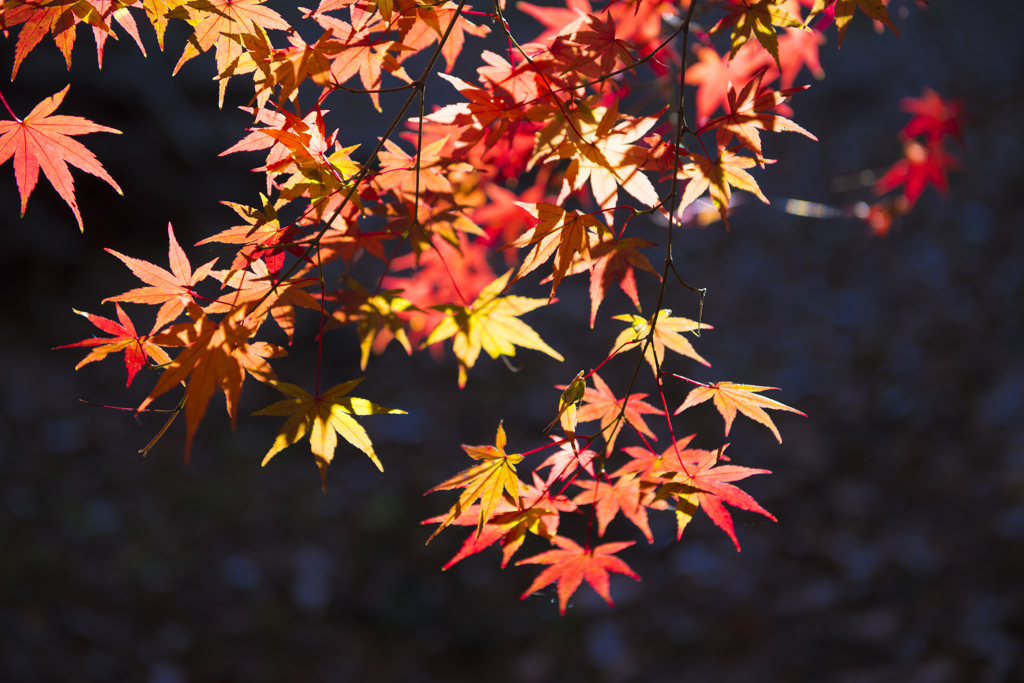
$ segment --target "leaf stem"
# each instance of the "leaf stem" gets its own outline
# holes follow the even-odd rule
[[[15,115],[12,109],[3,95],[0,91],[0,100],[3,104],[7,111],[14,120],[18,123],[22,123],[24,121]]]

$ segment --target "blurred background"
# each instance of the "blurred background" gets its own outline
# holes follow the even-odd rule
[[[84,350],[50,350],[96,333],[72,308],[115,317],[105,298],[137,284],[104,246],[165,266],[167,221],[187,246],[236,222],[221,200],[256,204],[263,183],[257,155],[216,156],[241,137],[245,86],[232,83],[224,111],[217,111],[210,55],[169,76],[187,34],[173,23],[162,55],[145,25],[146,61],[127,38],[107,44],[104,69],[97,72],[91,37],[81,30],[70,76],[49,36],[2,91],[19,115],[71,82],[61,113],[83,116],[125,132],[84,139],[125,191],[123,199],[91,175],[73,171],[86,230],[79,234],[70,211],[44,180],[36,187],[23,220],[10,164],[0,168],[3,295],[0,310],[0,679],[15,681],[145,681],[153,683],[296,681],[668,681],[999,682],[1024,680],[1024,251],[1023,6],[1015,0],[917,5],[893,0],[891,12],[903,38],[877,34],[859,12],[838,53],[833,28],[821,55],[827,78],[794,100],[795,120],[820,137],[766,136],[765,152],[780,163],[753,172],[773,204],[738,206],[728,234],[721,224],[678,231],[676,258],[687,281],[709,289],[704,316],[716,329],[694,343],[714,368],[679,359],[675,368],[701,381],[729,380],[782,387],[773,396],[809,415],[773,414],[785,442],[750,421],[738,420],[728,440],[735,463],[774,470],[745,486],[780,522],[740,511],[734,513],[742,553],[702,513],[676,544],[671,513],[653,514],[654,545],[619,517],[605,539],[639,541],[621,555],[644,579],[612,578],[613,610],[583,586],[562,618],[551,590],[519,601],[536,569],[500,568],[495,548],[441,572],[466,535],[456,528],[424,547],[429,530],[418,521],[448,509],[453,496],[421,493],[467,465],[459,444],[491,443],[502,418],[517,452],[540,445],[559,393],[552,386],[603,360],[622,325],[608,317],[632,309],[624,295],[611,293],[590,333],[586,278],[567,279],[558,305],[526,317],[567,362],[526,351],[513,358],[521,373],[484,357],[460,393],[453,358],[406,357],[396,345],[372,360],[358,395],[410,413],[364,420],[386,469],[382,475],[355,449],[340,445],[323,494],[309,448],[299,444],[259,467],[281,420],[244,417],[278,398],[250,379],[243,394],[239,430],[231,432],[218,394],[199,430],[190,466],[182,464],[184,426],[178,423],[145,458],[136,453],[158,431],[163,419],[92,407],[78,401],[135,407],[153,383],[144,373],[127,392],[120,358],[73,371]],[[838,206],[872,198],[869,188],[842,192],[834,179],[886,168],[902,156],[897,134],[909,119],[897,102],[927,87],[964,101],[970,119],[948,199],[931,190],[881,240],[856,218],[825,220],[787,215],[779,210],[790,197]],[[362,98],[336,99],[330,123],[370,146],[386,125]],[[348,328],[326,337],[324,374],[331,384],[359,376],[356,334]],[[303,385],[314,381],[314,317],[301,314],[294,355],[275,364],[279,374]],[[678,432],[701,432],[696,447],[720,446],[722,421],[709,403],[678,418]],[[503,49],[494,32],[488,39],[469,38],[461,67],[469,79],[474,49]],[[669,288],[668,308],[696,318],[695,295]],[[634,367],[631,356],[600,373],[619,392]],[[10,73],[14,38],[0,49],[0,73]],[[663,243],[664,231],[649,222],[636,233]],[[520,15],[516,33],[534,35],[540,27]],[[680,403],[688,387],[668,385],[670,407]],[[218,254],[186,246],[194,265]],[[650,302],[657,283],[641,276],[641,297]],[[146,327],[154,314],[135,305],[129,312]],[[546,545],[533,538],[519,557],[540,553]],[[519,293],[544,295],[533,279]],[[654,390],[643,368],[637,390]],[[437,78],[434,97],[452,95]]]

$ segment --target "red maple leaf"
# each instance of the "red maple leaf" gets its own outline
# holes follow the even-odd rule
[[[37,183],[40,167],[49,181],[72,210],[80,228],[85,230],[74,193],[74,183],[68,168],[69,164],[104,180],[120,194],[121,190],[92,153],[80,143],[69,136],[100,132],[121,133],[116,130],[77,116],[51,115],[61,104],[70,86],[42,101],[22,120],[0,121],[0,165],[13,156],[15,175],[21,198],[21,216],[25,214],[28,199]]]
[[[154,343],[150,335],[139,336],[132,322],[119,304],[115,305],[120,323],[95,315],[75,310],[75,312],[85,317],[99,329],[114,336],[109,338],[93,338],[55,348],[96,347],[85,358],[76,365],[76,370],[91,362],[103,359],[111,353],[124,352],[128,376],[126,387],[130,385],[137,374],[146,364],[147,355],[158,365],[163,365],[171,362],[170,356]]]
[[[557,535],[552,542],[561,549],[548,551],[517,562],[517,566],[524,564],[547,564],[552,565],[543,571],[523,594],[521,600],[556,581],[560,611],[564,616],[568,601],[584,580],[604,599],[609,606],[614,606],[609,591],[609,571],[620,573],[639,581],[640,577],[621,559],[614,557],[614,553],[632,545],[633,541],[603,544],[592,549],[585,549],[569,539]]]
[[[676,473],[673,482],[662,487],[655,500],[671,495],[675,496],[678,526],[677,539],[681,536],[686,525],[699,505],[719,528],[726,532],[740,551],[731,516],[723,503],[764,515],[773,521],[778,520],[761,506],[748,494],[728,482],[740,480],[755,474],[770,474],[768,470],[756,469],[732,465],[716,465],[725,447],[707,452],[695,466],[685,465],[685,471]],[[672,466],[672,457],[665,461],[667,465]]]
[[[711,47],[701,47],[697,49],[698,63],[691,66],[685,71],[685,84],[699,87],[696,97],[697,117],[697,126],[703,126],[719,106],[727,106],[729,83],[747,82],[758,69],[769,63],[775,64],[771,56],[755,42],[748,42],[738,50],[734,58],[730,60],[728,56],[721,56]]]
[[[929,143],[939,142],[946,134],[957,138],[962,137],[963,113],[963,103],[958,100],[946,101],[930,88],[924,88],[921,98],[903,98],[900,102],[900,109],[915,115],[899,134],[906,139],[924,135]]]
[[[929,184],[935,186],[938,191],[944,195],[949,193],[947,170],[958,168],[957,159],[946,152],[941,143],[932,143],[927,147],[913,140],[904,145],[905,158],[898,161],[874,184],[875,194],[883,194],[904,185],[904,195],[908,204],[907,208],[912,207]]]

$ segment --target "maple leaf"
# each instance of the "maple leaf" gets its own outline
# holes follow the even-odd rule
[[[630,473],[617,478],[614,482],[599,481],[577,481],[573,484],[585,490],[573,499],[575,505],[594,504],[598,524],[598,534],[602,538],[608,525],[621,510],[625,517],[640,529],[649,543],[653,543],[653,536],[649,526],[646,508],[641,501],[641,480],[634,474]]]
[[[591,477],[595,477],[593,461],[598,454],[591,450],[587,449],[580,451],[578,445],[574,442],[565,441],[560,445],[559,450],[552,454],[536,467],[535,471],[545,467],[551,467],[547,482],[549,486],[554,480],[568,480],[578,467],[582,467]]]
[[[617,281],[621,290],[627,295],[636,307],[640,311],[639,294],[636,284],[634,266],[653,274],[660,280],[661,276],[653,267],[648,259],[637,249],[656,245],[640,238],[630,238],[606,240],[591,249],[591,255],[593,266],[591,270],[590,289],[591,308],[590,327],[594,327],[597,312],[613,280]]]
[[[623,426],[623,421],[615,421],[622,412],[625,421],[650,439],[657,440],[656,436],[645,423],[643,415],[648,414],[664,415],[663,411],[652,406],[644,401],[648,394],[640,393],[630,394],[628,398],[616,399],[608,386],[595,372],[593,376],[594,388],[587,388],[583,397],[583,404],[578,411],[577,420],[583,422],[599,420],[602,435],[606,444],[605,452],[609,454],[613,451],[615,442]],[[623,404],[626,408],[623,414]]]
[[[426,121],[442,124],[452,124],[481,132],[496,122],[498,124],[488,131],[486,140],[490,144],[497,142],[503,135],[516,130],[515,126],[525,119],[526,114],[522,105],[500,89],[492,91],[477,87],[458,78],[442,73],[440,76],[451,83],[469,101],[445,106],[426,117]]]
[[[138,278],[150,286],[131,290],[125,293],[105,299],[104,303],[110,301],[140,303],[160,306],[154,328],[155,330],[174,320],[193,302],[192,291],[195,285],[209,275],[217,259],[212,260],[201,266],[193,273],[189,260],[177,242],[170,222],[168,226],[170,272],[148,262],[123,255],[111,249],[105,250],[123,261]]]
[[[517,566],[525,564],[547,564],[552,565],[543,571],[522,595],[523,599],[557,580],[560,614],[565,614],[568,601],[584,580],[602,597],[609,606],[614,606],[609,591],[609,572],[617,572],[639,581],[640,577],[623,561],[613,555],[635,543],[631,541],[603,544],[591,549],[585,549],[567,538],[556,536],[552,542],[561,549],[548,551],[517,562]]]
[[[821,80],[825,77],[825,73],[820,64],[819,47],[827,41],[821,31],[815,30],[807,31],[798,29],[786,28],[786,34],[779,38],[779,48],[781,63],[781,79],[780,83],[783,89],[788,89],[792,87],[802,67],[807,66],[816,80]]]
[[[551,496],[546,483],[533,472],[534,486],[519,481],[519,492],[522,509],[514,506],[505,495],[500,499],[492,517],[478,535],[475,530],[467,537],[459,551],[441,569],[446,570],[461,560],[480,552],[498,541],[502,541],[502,569],[506,566],[514,554],[522,545],[528,532],[550,540],[557,534],[560,512],[576,510],[576,506],[563,495]],[[467,526],[477,526],[480,506],[475,504],[466,509],[452,524]],[[423,521],[422,524],[441,523],[446,516],[441,515]]]
[[[608,231],[602,223],[589,214],[582,214],[577,211],[568,211],[549,203],[526,204],[519,202],[513,202],[538,220],[539,224],[523,233],[518,239],[508,244],[506,248],[518,248],[533,245],[516,274],[513,283],[554,257],[553,268],[553,282],[550,297],[554,297],[561,280],[568,274],[577,253],[589,263],[590,229]]]
[[[146,364],[147,355],[157,365],[169,364],[172,360],[161,347],[154,343],[150,335],[139,336],[131,320],[118,304],[115,305],[120,323],[95,315],[75,310],[76,313],[86,318],[102,331],[115,336],[108,338],[93,338],[55,348],[95,347],[85,358],[76,365],[76,370],[91,362],[101,360],[111,353],[124,352],[128,376],[126,387],[129,387],[136,375]]]
[[[365,430],[352,416],[364,416],[376,414],[407,414],[403,410],[385,408],[364,399],[346,395],[366,378],[359,378],[333,386],[317,396],[312,395],[296,385],[272,380],[271,385],[289,397],[253,413],[253,415],[290,416],[262,461],[265,467],[275,454],[299,441],[309,430],[311,451],[315,457],[321,476],[322,489],[326,492],[326,470],[334,456],[339,435],[367,455],[381,472],[383,467],[375,453],[370,439]]]
[[[630,473],[636,473],[641,480],[648,481],[660,482],[663,475],[667,473],[671,474],[680,471],[689,465],[696,465],[701,459],[707,455],[708,451],[686,448],[695,435],[690,435],[679,439],[673,444],[669,446],[659,455],[643,447],[630,446],[621,449],[634,459],[618,469],[612,476],[620,476]]]
[[[728,14],[709,30],[709,36],[733,25],[730,60],[753,34],[774,59],[777,66],[781,69],[778,41],[774,26],[796,28],[810,30],[798,17],[791,14],[779,5],[779,0],[760,0],[753,2],[749,0],[735,0],[723,8]]]
[[[710,325],[684,318],[672,317],[670,309],[662,309],[648,320],[640,316],[630,314],[614,316],[614,319],[630,323],[630,327],[620,333],[613,346],[613,355],[632,348],[646,348],[645,357],[657,377],[659,368],[663,365],[666,348],[693,359],[710,368],[710,364],[697,353],[690,342],[680,335],[682,333],[714,328]],[[653,342],[648,347],[646,340],[650,333],[650,325],[656,321]]]
[[[676,499],[677,525],[677,541],[698,507],[703,508],[713,522],[731,538],[738,552],[740,548],[731,516],[723,503],[746,510],[759,513],[774,521],[778,520],[761,506],[747,493],[727,482],[740,480],[755,474],[771,474],[768,470],[756,469],[732,465],[716,465],[725,447],[708,452],[696,465],[674,475],[674,481],[664,485],[658,490],[655,500],[663,499],[671,496]]]
[[[110,29],[93,3],[88,0],[22,0],[18,2],[8,2],[4,5],[0,22],[6,35],[8,27],[25,24],[21,29],[15,51],[15,57],[11,78],[13,82],[24,59],[38,44],[49,31],[52,35],[55,43],[63,55],[69,70],[71,65],[72,51],[76,36],[76,24],[83,20],[90,24],[101,33],[109,33]]]
[[[857,7],[872,19],[889,27],[898,38],[899,32],[889,19],[885,4],[886,0],[816,0],[810,12],[809,18],[825,10],[834,4],[835,23],[839,31],[839,48],[841,46],[845,33]]]
[[[389,140],[384,140],[385,149],[378,154],[381,165],[380,173],[374,180],[379,192],[393,191],[399,199],[404,198],[415,199],[417,187],[416,157],[408,155],[397,145]],[[424,146],[419,155],[419,193],[430,192],[450,195],[453,191],[452,185],[445,176],[444,168],[441,162],[441,151],[448,139],[443,138]]]
[[[458,488],[464,489],[456,503],[427,541],[428,544],[441,531],[454,522],[476,501],[480,500],[477,522],[477,537],[481,534],[486,523],[492,518],[504,491],[507,492],[516,508],[520,506],[519,493],[519,482],[516,472],[515,465],[523,460],[523,456],[518,454],[506,454],[505,447],[507,442],[503,424],[499,423],[494,445],[473,446],[463,445],[463,449],[471,458],[484,462],[463,471],[425,493]]]
[[[577,31],[572,37],[572,41],[588,48],[595,56],[599,57],[599,68],[601,72],[607,73],[613,71],[618,60],[628,67],[632,67],[636,60],[631,52],[636,48],[631,42],[616,36],[616,23],[612,18],[610,12],[606,9],[605,21],[594,15],[581,13],[592,30]]]
[[[250,270],[211,271],[211,275],[222,283],[223,288],[231,288],[236,291],[222,295],[205,309],[207,313],[225,313],[245,304],[259,302],[249,314],[249,326],[257,329],[269,311],[276,324],[286,333],[291,346],[294,335],[296,305],[311,310],[320,311],[322,306],[302,287],[307,287],[318,281],[313,278],[294,278],[286,280],[278,280],[263,261],[255,260]]]
[[[285,256],[282,249],[268,249],[274,245],[289,242],[300,234],[298,230],[288,226],[282,228],[274,204],[261,193],[262,210],[248,206],[231,202],[220,202],[235,211],[247,224],[232,227],[196,243],[196,246],[212,243],[243,245],[234,258],[230,270],[241,270],[251,265],[254,261],[262,259],[265,263],[269,272],[275,273],[283,267]],[[297,256],[302,254],[302,250],[294,246],[287,249]]]
[[[111,29],[114,21],[119,25],[130,35],[145,57],[146,51],[140,37],[137,25],[128,8],[137,0],[89,0],[102,19],[104,25],[100,26],[96,22],[92,22],[92,30],[96,44],[98,66],[102,70],[105,42],[111,36],[116,37]]]
[[[713,398],[714,404],[724,419],[725,423],[725,435],[727,436],[738,411],[744,415],[768,427],[781,444],[781,436],[768,414],[764,412],[764,408],[789,411],[807,417],[804,413],[769,398],[758,395],[758,391],[779,390],[773,387],[737,384],[729,382],[719,382],[705,386],[695,387],[680,406],[673,414],[677,415],[684,410]]]
[[[763,66],[768,55],[754,43],[747,43],[732,59],[719,55],[712,47],[701,47],[696,50],[698,62],[687,68],[685,74],[685,84],[698,87],[696,98],[697,124],[702,127],[720,105],[726,105],[728,101],[728,84],[748,81],[755,72]]]
[[[903,185],[908,208],[913,206],[929,184],[933,185],[942,194],[948,194],[949,188],[947,170],[958,168],[957,159],[946,152],[941,143],[932,143],[926,146],[912,140],[904,144],[905,158],[898,161],[874,183],[875,194],[883,194]]]
[[[189,461],[194,435],[206,411],[210,400],[219,386],[225,395],[227,411],[234,429],[237,419],[237,408],[246,372],[261,382],[275,380],[276,376],[266,359],[287,355],[283,348],[264,342],[249,342],[252,331],[243,324],[248,312],[245,307],[236,308],[232,314],[221,319],[219,324],[210,320],[198,306],[191,304],[188,309],[194,323],[183,323],[158,336],[155,341],[162,345],[185,345],[185,347],[166,368],[149,395],[139,406],[138,411],[144,410],[153,400],[187,380],[185,413],[186,421],[185,461]]]
[[[762,159],[740,156],[735,153],[740,147],[735,146],[727,149],[720,149],[718,157],[712,160],[699,154],[692,155],[693,162],[685,164],[679,171],[679,177],[690,179],[685,189],[677,210],[677,217],[681,220],[686,207],[707,191],[713,203],[718,210],[722,220],[728,230],[728,211],[733,187],[750,192],[767,204],[770,203],[760,190],[755,179],[743,169],[750,168],[760,163],[774,163],[773,160]]]
[[[391,339],[396,339],[410,356],[412,352],[412,346],[405,330],[405,322],[400,314],[414,311],[419,312],[418,308],[406,299],[398,295],[401,290],[385,290],[372,294],[356,281],[345,278],[351,290],[339,292],[334,299],[344,304],[332,314],[334,319],[342,324],[357,321],[357,333],[360,340],[361,358],[360,362],[361,370],[365,371],[370,353],[379,334],[386,330],[390,336],[386,338],[386,343],[376,349],[378,353],[382,352]]]
[[[393,41],[385,41],[371,34],[372,25],[362,25],[357,28],[341,20],[321,14],[315,17],[324,29],[332,32],[334,38],[328,43],[331,53],[330,79],[320,78],[321,85],[332,84],[342,84],[358,74],[364,89],[371,91],[380,89],[382,69],[403,80],[412,81],[389,50],[400,49],[400,44]],[[370,96],[375,108],[380,112],[379,93],[371,92]]]
[[[268,176],[280,174],[291,174],[290,178],[280,186],[279,201],[288,201],[300,196],[316,199],[334,196],[345,180],[357,172],[360,167],[348,155],[359,146],[333,149],[337,131],[327,135],[323,118],[323,111],[316,107],[314,118],[300,119],[297,115],[284,111],[288,124],[283,128],[269,127],[258,129],[259,133],[270,137],[281,144],[281,154],[263,170],[268,171]],[[320,212],[325,211],[325,203],[319,202],[314,205]]]
[[[590,327],[594,327],[596,320],[596,314],[613,281],[617,281],[621,289],[640,311],[639,293],[637,288],[634,267],[638,267],[654,275],[660,280],[661,276],[653,267],[647,257],[638,250],[645,247],[656,246],[653,242],[634,237],[618,239],[608,234],[596,236],[591,232],[590,259],[576,257],[565,275],[574,275],[589,269],[590,275],[590,289],[591,308]],[[545,283],[554,278],[550,276],[540,282]],[[594,244],[594,239],[601,239]]]
[[[753,152],[758,160],[764,159],[758,129],[774,132],[790,131],[799,133],[817,142],[816,137],[792,121],[768,111],[777,107],[793,94],[810,87],[806,86],[780,91],[770,91],[759,94],[762,80],[768,68],[764,67],[737,93],[731,82],[728,93],[730,113],[709,123],[701,130],[717,129],[716,138],[717,145],[721,150],[726,147],[734,135],[742,145]]]
[[[565,359],[544,342],[534,330],[517,318],[522,315],[546,304],[545,300],[516,296],[498,296],[504,289],[512,273],[511,269],[487,286],[470,306],[462,306],[447,304],[432,307],[446,314],[424,343],[428,346],[454,336],[453,349],[459,363],[459,387],[463,389],[467,380],[467,372],[475,363],[482,348],[492,358],[515,355],[515,345],[540,351],[560,361]]]
[[[544,198],[545,188],[542,183],[537,183],[522,191],[512,192],[495,183],[489,183],[484,186],[484,191],[489,201],[479,207],[471,214],[473,221],[483,227],[488,237],[484,239],[491,245],[502,242],[507,243],[513,241],[529,228],[532,221],[514,204],[515,200],[533,203]],[[514,252],[505,251],[506,262],[510,265],[516,260]]]
[[[164,38],[169,18],[179,18],[180,14],[176,13],[182,11],[178,9],[189,0],[142,0],[142,6],[146,13],[157,36],[159,48],[162,52],[164,48]]]
[[[478,26],[469,21],[462,13],[456,19],[456,12],[457,4],[453,2],[445,2],[435,7],[417,7],[417,16],[431,27],[436,35],[435,41],[439,39],[451,23],[455,22],[450,32],[446,43],[442,48],[442,55],[445,59],[446,65],[445,72],[450,73],[455,63],[457,56],[462,52],[466,34],[481,37],[490,34],[490,28],[486,26]],[[416,47],[422,49],[430,45],[433,41],[419,43]],[[403,38],[402,45],[408,45],[407,41]]]
[[[962,138],[963,114],[963,103],[957,100],[947,101],[930,88],[924,88],[920,98],[905,97],[900,100],[901,110],[915,115],[899,134],[905,138],[912,138],[923,135],[929,143],[941,141],[944,136],[948,135],[958,138]]]
[[[416,344],[429,335],[444,318],[445,314],[432,307],[457,300],[464,296],[468,299],[477,297],[487,285],[494,281],[495,275],[487,260],[490,251],[478,240],[470,243],[462,234],[457,245],[453,245],[436,234],[430,239],[433,248],[419,255],[411,253],[400,256],[392,262],[392,271],[401,271],[416,267],[415,276],[402,278],[393,276],[383,278],[382,287],[394,290],[402,290],[402,297],[411,302],[420,309],[421,313],[410,316],[410,342]]]
[[[577,107],[578,121],[568,132],[568,142],[559,146],[558,153],[561,158],[570,160],[558,201],[563,203],[570,193],[579,189],[589,180],[591,192],[596,202],[605,210],[617,205],[619,187],[647,206],[655,206],[659,201],[658,194],[642,169],[648,158],[649,150],[631,143],[643,137],[657,122],[660,115],[636,118],[619,115],[617,101],[609,108],[598,107],[589,112],[584,106]]]
[[[540,6],[521,1],[516,3],[517,8],[532,17],[545,26],[545,31],[530,42],[548,45],[563,32],[564,27],[580,20],[579,11],[589,15],[592,9],[589,0],[567,0],[564,7],[552,6]]]
[[[25,214],[28,199],[37,184],[40,167],[45,176],[72,210],[80,229],[85,230],[75,196],[73,179],[68,168],[68,164],[102,179],[113,187],[119,194],[124,194],[90,150],[70,136],[99,132],[120,133],[120,131],[100,125],[82,117],[51,114],[61,105],[70,85],[59,92],[37,104],[23,120],[0,121],[0,165],[13,156],[14,171],[21,199],[21,216]]]
[[[218,74],[229,73],[232,66],[242,56],[243,45],[231,36],[250,33],[254,24],[264,29],[290,30],[291,26],[275,11],[264,6],[265,0],[189,0],[185,5],[189,15],[189,23],[193,25],[194,31],[172,73],[176,74],[186,62],[214,47]],[[228,78],[219,79],[219,106],[222,106]]]
[[[227,70],[217,76],[218,80],[226,80],[235,75],[253,74],[256,104],[258,108],[263,108],[269,100],[275,88],[280,85],[277,101],[279,106],[289,99],[296,105],[297,90],[305,79],[310,78],[319,85],[326,85],[329,81],[330,62],[328,56],[336,47],[329,42],[331,33],[326,31],[314,45],[307,44],[295,33],[288,34],[289,48],[274,49],[265,30],[257,24],[253,24],[254,33],[229,36],[234,40],[239,41],[246,50],[239,58],[227,66]]]

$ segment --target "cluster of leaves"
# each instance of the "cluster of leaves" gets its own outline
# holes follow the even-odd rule
[[[929,184],[945,196],[949,190],[947,171],[960,168],[958,159],[946,149],[950,137],[962,142],[963,126],[963,105],[958,100],[946,101],[931,89],[925,88],[920,98],[903,98],[900,103],[901,109],[913,115],[910,121],[899,134],[905,155],[873,183],[876,194],[883,195],[902,187],[902,192],[895,197],[883,199],[861,209],[859,214],[869,225],[874,235],[887,236],[895,216],[907,214]]]
[[[521,317],[553,303],[562,280],[586,271],[590,274],[591,327],[612,284],[617,283],[637,309],[613,317],[626,325],[600,368],[618,358],[637,364],[629,387],[613,391],[594,370],[577,374],[551,408],[565,435],[527,453],[509,454],[503,426],[492,445],[464,447],[477,464],[431,490],[462,490],[450,512],[426,522],[474,527],[451,564],[501,541],[505,565],[531,534],[556,547],[518,563],[547,565],[523,596],[556,582],[561,610],[584,579],[610,603],[608,572],[640,578],[616,555],[631,542],[594,543],[589,528],[583,545],[558,533],[561,513],[586,514],[600,538],[620,511],[651,542],[648,510],[675,512],[679,538],[699,508],[739,546],[727,505],[775,518],[732,482],[767,471],[730,464],[724,445],[710,451],[688,447],[694,435],[676,439],[673,416],[710,399],[722,414],[727,436],[738,411],[780,435],[764,408],[799,412],[762,395],[766,387],[720,382],[706,385],[671,371],[684,358],[709,366],[689,340],[712,326],[665,309],[666,290],[697,291],[683,280],[672,261],[673,228],[686,222],[727,222],[736,189],[766,201],[749,169],[766,166],[761,133],[788,131],[814,137],[792,120],[788,99],[808,86],[793,87],[804,66],[821,79],[818,51],[833,20],[842,39],[856,8],[894,30],[882,0],[613,0],[598,10],[586,0],[569,0],[563,8],[495,2],[491,12],[473,12],[464,1],[325,0],[302,16],[318,33],[309,41],[262,0],[7,0],[0,21],[5,32],[19,28],[12,76],[48,32],[70,64],[76,29],[83,21],[93,29],[101,65],[105,40],[124,30],[143,48],[133,13],[145,12],[162,50],[168,21],[184,21],[193,29],[176,67],[205,52],[214,53],[221,104],[232,77],[252,77],[251,129],[224,153],[259,153],[267,190],[254,205],[224,202],[240,220],[195,245],[220,244],[238,250],[222,270],[215,259],[195,269],[168,226],[170,270],[111,251],[145,286],[113,296],[119,322],[83,313],[108,336],[70,345],[93,347],[79,366],[124,351],[129,383],[147,366],[161,373],[140,411],[164,394],[184,387],[170,419],[185,411],[187,459],[198,426],[219,389],[234,423],[245,376],[276,387],[286,398],[256,413],[288,418],[263,461],[308,435],[323,484],[340,436],[383,467],[357,417],[398,412],[349,395],[360,378],[321,389],[319,355],[314,391],[278,380],[270,363],[287,349],[260,339],[270,318],[293,344],[297,307],[316,312],[321,333],[352,324],[359,336],[362,369],[394,339],[407,353],[451,344],[463,388],[482,351],[492,358],[515,355],[518,346],[562,359]],[[41,168],[82,224],[67,163],[116,184],[72,134],[118,132],[76,117],[54,115],[67,88],[19,119],[0,122],[0,163],[13,156],[23,211]],[[374,150],[358,153],[328,123],[328,98],[367,97],[379,112],[381,92],[407,92]],[[498,30],[508,52],[480,51],[475,83],[448,74],[469,43]],[[667,226],[664,267],[658,272],[643,251],[654,244],[626,231],[640,214]],[[642,69],[655,79],[650,92],[667,105],[657,113],[631,115],[622,111]],[[504,17],[509,10],[528,14],[544,25],[543,33],[526,42],[513,35]],[[426,86],[442,57],[449,105],[426,112]],[[552,284],[547,299],[509,294],[510,287],[537,270]],[[695,388],[671,416],[662,387],[667,376],[691,382]],[[120,304],[158,305],[155,324],[142,335]],[[651,367],[658,399],[654,406],[632,388],[645,361]],[[642,310],[636,275],[640,269],[659,282],[657,301]],[[376,259],[383,274],[366,283],[347,276],[359,258]],[[515,466],[546,448],[556,449],[522,482]],[[672,445],[659,452],[650,445],[658,438],[644,416],[663,419]],[[696,88],[696,127],[684,117],[684,84]],[[936,124],[910,124],[907,135],[953,132]],[[300,107],[299,90],[316,94],[314,107]],[[344,274],[332,285],[323,274],[330,265]],[[580,423],[599,424],[589,436],[576,435]],[[211,277],[221,288],[201,295]],[[637,443],[616,450],[626,433]],[[695,62],[686,67],[693,35]]]

